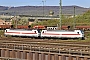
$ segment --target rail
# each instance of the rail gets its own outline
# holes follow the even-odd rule
[[[46,52],[54,53],[58,53],[61,54],[59,53],[64,54],[68,54],[79,55],[90,56],[90,46],[88,45],[72,44],[63,44],[49,43],[45,43],[37,42],[39,43],[33,42],[27,42],[29,43],[16,41],[11,42],[7,41],[8,42],[2,41],[4,42],[0,43],[0,48],[5,49],[10,49],[19,50],[23,50],[27,51],[25,50],[29,51],[33,51]]]

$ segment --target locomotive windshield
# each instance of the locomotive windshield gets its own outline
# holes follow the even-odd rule
[[[84,32],[85,31],[81,30],[81,33],[84,34]]]
[[[39,32],[37,33],[41,33],[41,30],[40,29],[36,30]]]

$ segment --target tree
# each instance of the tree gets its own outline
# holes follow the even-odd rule
[[[27,17],[24,17],[20,18],[20,20],[18,22],[19,25],[29,25],[28,22],[28,18]]]

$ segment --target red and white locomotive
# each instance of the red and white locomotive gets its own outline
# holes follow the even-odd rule
[[[54,38],[79,38],[84,39],[84,32],[81,30],[67,31],[69,30],[65,31],[67,30],[42,30],[41,35],[42,39],[43,37]]]
[[[7,35],[14,36],[18,36],[31,37],[35,37],[39,38],[37,37],[46,38],[73,38],[71,39],[75,38],[79,38],[84,39],[84,32],[81,30],[68,31],[64,30],[44,30],[34,29],[28,30],[30,29],[25,30],[27,29],[6,29],[4,35],[7,36]]]
[[[10,35],[11,36],[17,36],[30,37],[39,37],[40,35],[40,31],[36,29],[30,29],[32,30],[28,29],[30,30],[26,29],[6,29],[4,35],[6,36]]]

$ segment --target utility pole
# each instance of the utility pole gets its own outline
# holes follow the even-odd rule
[[[75,29],[75,5],[74,7],[74,16],[73,25],[73,29]]]
[[[45,0],[42,0],[43,4],[43,18],[44,16],[44,4]]]
[[[60,4],[59,2],[60,6],[59,14],[60,22],[60,31],[62,28],[62,22],[61,24],[62,20],[61,22],[62,18],[62,0],[60,0]]]
[[[17,16],[15,16],[15,28],[17,28]]]

